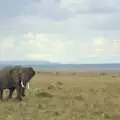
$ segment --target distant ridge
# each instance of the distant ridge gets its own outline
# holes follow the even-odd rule
[[[24,65],[33,64],[50,64],[50,62],[46,61],[0,61],[0,64],[13,64],[11,65],[20,64]]]
[[[109,63],[93,64],[66,64],[54,63],[47,61],[0,61],[0,68],[2,68],[8,66],[14,66],[18,65],[27,66],[31,66],[38,70],[45,71],[72,71],[87,70],[110,70],[108,71],[115,70],[120,71],[120,63]]]

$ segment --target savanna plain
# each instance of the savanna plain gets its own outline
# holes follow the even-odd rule
[[[25,96],[21,102],[20,102],[15,99],[16,93],[14,93],[14,95],[12,99],[7,101],[8,100],[4,100],[3,102],[0,101],[0,120],[120,120],[120,72],[36,72],[36,74],[32,79],[30,82],[30,89],[26,90],[26,98]],[[4,93],[4,99],[8,93],[7,89]]]

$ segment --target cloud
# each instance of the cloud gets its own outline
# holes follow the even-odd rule
[[[21,5],[17,8],[11,8],[11,9],[10,13],[7,10],[7,14],[14,14],[12,13],[16,12],[12,18],[8,15],[6,16],[10,19],[4,20],[6,19],[0,19],[2,21],[0,30],[1,32],[5,31],[5,32],[9,31],[22,32],[29,32],[29,31],[41,33],[50,33],[50,32],[54,33],[55,32],[68,34],[66,32],[70,34],[75,34],[83,31],[88,33],[92,31],[90,30],[98,30],[100,34],[103,30],[118,30],[120,29],[120,25],[119,21],[120,17],[119,14],[120,10],[112,12],[112,9],[118,9],[120,8],[117,0],[115,1],[111,0],[99,1],[99,3],[94,0],[90,0],[92,1],[90,2],[87,0],[79,0],[81,1],[75,0],[76,1],[70,0],[62,1],[55,2],[55,0],[50,0],[52,1],[47,0],[43,1],[44,0],[38,1],[32,1],[28,2],[28,0],[26,1],[24,6],[23,2],[24,3],[22,0],[20,3],[13,2],[15,6],[19,4]],[[110,14],[104,14],[104,9],[106,12],[108,8],[111,8],[111,12],[109,11]],[[96,8],[101,9],[103,9],[103,11],[100,15],[97,11]],[[73,5],[75,10],[72,11],[67,8],[73,9],[72,7]],[[94,13],[94,12],[97,14],[89,14],[89,12]],[[82,13],[82,12],[86,14],[82,14],[78,13],[78,11]],[[5,11],[5,9],[0,8],[3,9],[0,11]],[[12,6],[10,3],[10,7],[13,7]],[[5,14],[4,12],[1,13]],[[21,11],[20,9],[21,6]]]
[[[22,10],[24,9],[26,5],[33,3],[31,1],[33,0],[24,0],[26,1],[22,0],[18,1],[14,0],[11,1],[7,0],[2,1],[4,0],[0,0],[0,19],[1,17],[0,22],[3,18],[4,20],[15,16],[22,14],[20,13],[24,11]]]
[[[33,2],[32,4],[28,4],[24,9],[24,12],[20,15],[31,15],[38,16],[42,18],[52,19],[53,20],[57,21],[64,20],[68,19],[68,18],[73,16],[73,13],[72,13],[65,8],[61,8],[60,3],[59,5],[59,1],[51,0],[44,0],[46,1],[40,0],[42,1]]]
[[[64,36],[51,34],[39,34],[29,33],[22,36],[23,40],[18,42],[19,45],[16,46],[16,42],[17,38],[15,37],[10,37],[3,40],[0,44],[0,55],[1,53],[0,59],[3,60],[47,60],[52,62],[71,63],[84,63],[95,62],[99,61],[99,62],[107,60],[109,61],[109,57],[111,61],[112,57],[117,58],[120,54],[120,41],[118,40],[111,41],[105,38],[98,38],[91,40],[86,41],[82,41],[66,40],[66,38]]]
[[[0,55],[1,53],[0,60],[25,60],[30,59],[34,60],[35,59],[46,60],[65,63],[86,63],[90,62],[119,61],[120,59],[120,53],[119,55],[120,47],[120,22],[119,24],[120,18],[119,12],[120,5],[118,0],[115,1],[111,0],[100,1],[90,0],[59,0],[28,0],[24,1],[22,0],[18,2],[14,0],[11,2],[7,0],[3,1],[0,1],[0,45]],[[2,6],[6,5],[6,7]]]
[[[62,6],[68,9],[73,12],[76,12],[80,14],[104,14],[108,13],[106,14],[111,13],[109,14],[114,13],[118,13],[118,15],[120,11],[119,4],[120,2],[118,0],[114,1],[116,0],[102,0],[98,2],[99,1],[93,0],[73,0],[75,1],[71,0],[65,0],[67,1],[61,0],[61,6]]]

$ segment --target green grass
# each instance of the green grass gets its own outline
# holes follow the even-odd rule
[[[28,95],[20,102],[18,101],[14,98],[8,101],[0,102],[0,120],[120,120],[120,74],[118,73],[101,73],[75,73],[75,74],[65,72],[67,73],[57,73],[57,75],[54,73],[38,73],[31,81],[30,85],[30,89],[26,91],[26,95]]]

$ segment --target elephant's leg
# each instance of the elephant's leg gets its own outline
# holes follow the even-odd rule
[[[0,99],[3,100],[3,90],[0,90]]]
[[[15,89],[16,88],[10,88],[9,90],[9,94],[8,98],[12,98],[13,93]]]
[[[22,100],[22,88],[21,87],[17,87],[16,89],[17,93],[17,99]]]
[[[25,88],[22,88],[22,96],[25,97]]]

